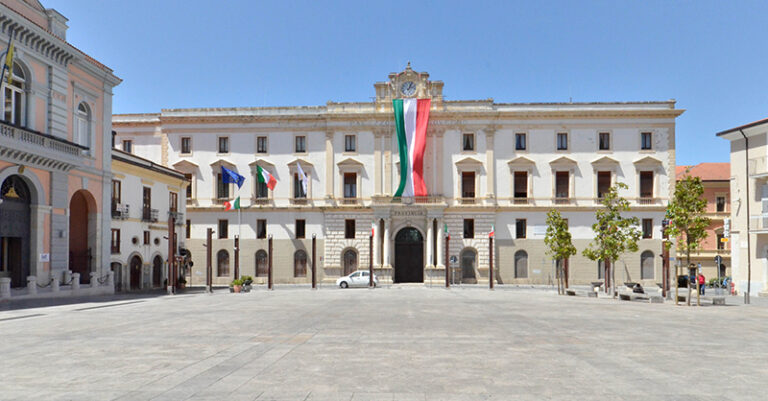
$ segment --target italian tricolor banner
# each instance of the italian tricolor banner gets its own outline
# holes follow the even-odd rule
[[[266,183],[267,187],[271,190],[274,190],[277,182],[275,178],[269,172],[265,170],[260,166],[257,165],[257,176],[258,182],[262,183]]]
[[[394,197],[427,196],[427,190],[425,185],[423,164],[426,145],[426,133],[428,124],[431,99],[394,99],[393,104],[400,159],[400,183]]]

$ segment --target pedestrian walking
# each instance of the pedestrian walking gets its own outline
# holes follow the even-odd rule
[[[703,274],[701,273],[699,273],[697,277],[698,282],[700,290],[700,294],[703,295],[704,295],[705,291],[705,278]]]

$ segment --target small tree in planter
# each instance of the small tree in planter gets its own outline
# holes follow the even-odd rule
[[[556,261],[556,273],[558,285],[558,294],[564,294],[567,281],[565,278],[565,273],[563,269],[563,261],[578,252],[572,242],[572,238],[568,228],[568,223],[557,210],[551,209],[547,214],[547,229],[544,241],[547,247],[546,254]]]
[[[231,285],[235,293],[240,293],[242,290],[243,280],[241,279],[236,279],[232,281]]]
[[[583,255],[591,260],[604,262],[607,270],[605,277],[607,282],[609,273],[612,286],[613,296],[616,297],[615,284],[615,269],[611,264],[618,260],[622,254],[628,251],[635,252],[639,249],[637,243],[641,235],[640,230],[636,227],[639,220],[635,217],[623,217],[620,213],[630,211],[629,201],[618,195],[618,189],[628,189],[626,184],[618,182],[609,189],[602,201],[602,207],[596,210],[596,223],[591,226],[596,236],[588,248],[583,251]],[[606,282],[606,290],[608,286]]]

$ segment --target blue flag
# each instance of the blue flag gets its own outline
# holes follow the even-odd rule
[[[245,177],[237,173],[222,166],[221,168],[223,183],[236,183],[239,189],[241,187],[244,181]]]

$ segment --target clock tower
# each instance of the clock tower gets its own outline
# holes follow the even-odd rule
[[[390,73],[388,77],[390,81],[382,82],[378,82],[374,84],[376,91],[376,98],[375,102],[377,111],[391,111],[392,99],[403,98],[427,98],[432,99],[432,108],[441,107],[443,83],[442,81],[433,81],[429,80],[429,74],[425,72],[416,72],[411,68],[410,61],[404,70],[398,73]]]

